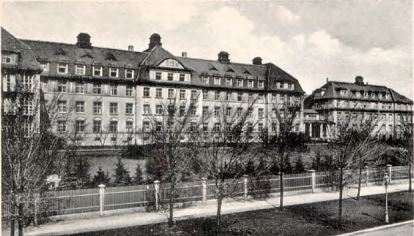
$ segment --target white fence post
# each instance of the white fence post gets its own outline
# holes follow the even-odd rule
[[[104,207],[104,203],[105,187],[106,187],[104,184],[100,184],[99,187],[100,204],[100,208],[99,215],[101,216],[103,215]]]
[[[160,181],[156,180],[154,181],[155,197],[155,209],[158,210],[159,208],[159,185]]]
[[[365,173],[366,177],[364,178],[366,178],[365,181],[367,187],[369,183],[369,167],[367,166],[365,166]]]
[[[309,171],[311,174],[311,179],[312,193],[314,193],[316,188],[316,175],[315,170],[309,170]]]
[[[389,178],[389,183],[391,183],[392,177],[392,165],[391,164],[387,164],[387,170]]]
[[[206,177],[202,177],[202,203],[205,204],[206,204],[207,196],[207,179]]]
[[[244,200],[247,200],[248,194],[248,175],[243,175],[244,181]]]
[[[40,194],[39,193],[35,193],[34,206],[34,225],[36,226],[38,225],[38,221],[39,207]]]

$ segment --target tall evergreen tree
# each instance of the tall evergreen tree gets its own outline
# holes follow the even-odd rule
[[[144,182],[143,179],[143,174],[140,164],[138,163],[135,170],[135,176],[133,180],[133,183],[136,184],[142,184]]]
[[[98,170],[93,179],[93,184],[95,187],[99,185],[99,184],[103,184],[107,185],[110,181],[110,178],[107,172],[106,174],[102,169],[102,167],[99,167]]]
[[[305,170],[303,162],[301,157],[298,157],[298,158],[295,164],[295,172],[297,173],[301,173],[305,172]]]
[[[119,157],[114,170],[115,172],[113,178],[114,176],[114,183],[117,184],[127,185],[131,183],[131,179],[129,175],[129,172],[125,169],[124,165]]]

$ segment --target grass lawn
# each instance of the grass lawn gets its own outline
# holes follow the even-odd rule
[[[359,201],[352,199],[344,199],[343,224],[342,230],[336,227],[337,208],[338,201],[333,201],[323,202],[285,207],[283,212],[277,208],[273,209],[254,211],[223,216],[223,222],[222,231],[219,235],[328,235],[333,235],[378,226],[384,224],[384,213],[385,195],[375,195],[361,198]],[[79,234],[77,235],[170,235],[215,235],[214,217],[204,218],[178,221],[174,227],[170,228],[165,224],[159,224],[126,228]],[[393,223],[413,219],[413,200],[414,194],[407,192],[389,193],[389,202],[390,222]]]

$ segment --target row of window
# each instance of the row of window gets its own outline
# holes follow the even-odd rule
[[[244,85],[244,80],[240,78],[236,80],[233,80],[233,78],[222,78],[223,77],[213,76],[211,80],[211,78],[206,76],[202,76],[201,79],[202,83],[207,85],[209,84],[218,85],[222,85],[231,86],[235,85],[239,87],[243,87]],[[247,87],[252,88],[254,88],[254,80],[250,79],[248,79],[247,82]],[[264,88],[264,82],[263,80],[259,80],[257,83],[257,87],[260,88]],[[223,84],[223,79],[224,79],[224,83]]]
[[[165,72],[156,71],[155,74],[156,75],[152,78],[151,76],[151,79],[159,80],[176,81],[185,82],[186,80],[186,75],[185,73],[181,73]]]
[[[64,93],[68,92],[68,83],[65,81],[59,81],[57,84],[55,91],[60,93]],[[99,83],[93,83],[92,86],[92,94],[102,94],[103,92],[103,85]],[[76,83],[75,86],[75,93],[82,94],[84,94],[86,90],[85,87],[86,83]],[[110,87],[110,95],[120,95],[119,90],[119,86],[115,84],[111,84]],[[133,96],[133,86],[126,86],[125,95],[128,96]]]
[[[357,91],[352,91],[345,89],[341,89],[340,91],[340,95],[343,96],[351,96],[359,98],[363,97],[364,98],[370,98],[368,97],[382,99],[384,98],[388,100],[389,99],[391,99],[391,95],[388,93],[377,92],[373,92],[363,91],[365,92]]]
[[[344,112],[338,111],[338,116],[340,117],[344,116],[347,117],[351,116],[352,119],[356,119],[357,117],[361,117],[363,116],[368,119],[372,118],[375,119],[379,118],[381,120],[386,121],[384,120],[392,121],[393,119],[393,113],[384,113],[380,114],[376,113],[364,113],[348,112]],[[399,121],[404,121],[404,120],[408,122],[410,118],[410,115],[396,114],[396,120]]]
[[[17,77],[13,74],[3,74],[3,81],[5,81],[5,86],[2,91],[8,92],[15,91],[17,86],[20,91],[33,92],[33,84],[34,76],[30,75],[20,75]]]
[[[86,132],[86,121],[84,120],[76,120],[75,123],[75,130],[78,132]],[[93,120],[93,124],[92,129],[93,133],[98,133],[105,132],[102,128],[102,121],[100,120]],[[108,132],[115,133],[113,132],[118,132],[118,121],[116,120],[111,120],[108,125]],[[67,122],[63,120],[58,120],[57,128],[58,132],[66,132],[67,130]],[[133,121],[129,120],[127,120],[125,124],[125,131],[128,132],[133,132]]]
[[[68,111],[67,100],[59,100],[58,103],[58,112],[63,113],[69,112]],[[83,101],[75,101],[75,112],[80,113],[84,113],[85,111],[85,102]],[[98,102],[97,101],[93,102],[93,113],[96,114],[102,114],[103,111],[102,102]],[[110,102],[109,105],[109,114],[114,115],[118,114],[118,103],[116,102]],[[133,103],[125,103],[125,114],[128,115],[132,115],[133,113]]]
[[[103,66],[99,66],[95,65],[96,66],[88,66],[88,67],[91,71],[92,76],[96,76],[100,77],[103,76],[103,69],[108,70],[108,73],[109,77],[113,78],[117,78],[121,77],[119,71],[120,73],[120,68],[112,67],[104,68]],[[69,72],[69,64],[67,63],[57,63],[57,74],[68,74]],[[87,66],[85,65],[75,64],[74,67],[74,71],[76,75],[86,75],[87,70]],[[134,69],[128,68],[124,68],[124,78],[134,78]],[[49,72],[49,63],[45,62],[46,63],[41,63],[41,66],[43,70],[43,72]]]

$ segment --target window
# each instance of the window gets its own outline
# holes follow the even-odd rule
[[[168,98],[174,98],[174,89],[168,89]]]
[[[173,79],[173,73],[168,73],[167,75],[167,79],[170,81],[174,80]]]
[[[65,132],[66,130],[66,121],[62,120],[58,120],[57,124],[58,122],[57,131],[60,132]]]
[[[196,99],[197,97],[197,91],[195,90],[191,90],[191,99]]]
[[[253,127],[252,123],[248,123],[247,127],[247,131],[249,132],[253,132]]]
[[[111,122],[110,120],[110,124],[109,131],[112,132],[117,132],[118,130],[118,121],[114,120],[112,120]]]
[[[81,113],[85,112],[85,102],[83,101],[76,101],[75,106],[75,111],[79,113]]]
[[[65,100],[61,100],[59,101],[58,102],[58,112],[65,113],[67,112],[67,102]]]
[[[84,93],[84,84],[82,83],[76,83],[75,88],[75,93],[82,94]]]
[[[133,88],[132,86],[126,86],[126,96],[132,96],[132,92]]]
[[[184,116],[185,114],[185,106],[184,105],[180,105],[179,108],[179,116]]]
[[[156,98],[162,98],[162,88],[156,88]]]
[[[156,114],[158,115],[162,115],[163,113],[162,105],[156,105]]]
[[[220,114],[220,107],[216,106],[214,109],[214,116],[218,117]]]
[[[242,92],[238,92],[237,99],[237,101],[242,101],[243,93]]]
[[[117,68],[109,68],[109,76],[112,77],[118,77],[118,75],[119,69]]]
[[[191,106],[190,109],[190,114],[191,116],[195,116],[196,114],[197,107],[195,106]]]
[[[60,81],[58,82],[57,91],[60,92],[67,92],[67,83],[65,80],[64,82]]]
[[[12,64],[12,57],[7,55],[3,55],[2,58],[2,63],[7,64]]]
[[[214,85],[220,85],[220,78],[218,77],[214,77]]]
[[[57,72],[59,74],[67,74],[68,72],[68,64],[64,63],[58,63]]]
[[[148,104],[144,104],[143,107],[143,113],[146,114],[150,114],[151,113],[150,110],[150,105]]]
[[[133,130],[133,121],[129,120],[127,120],[126,123],[125,128],[126,126],[126,131],[128,132],[132,132]]]
[[[23,87],[23,90],[26,91],[32,92],[32,87],[33,77],[31,76],[25,75],[24,74],[22,83]]]
[[[125,78],[133,78],[134,76],[134,70],[132,69],[125,69]]]
[[[6,77],[6,91],[11,91],[11,78],[9,74],[5,75]]]
[[[111,102],[110,105],[110,114],[117,114],[118,112],[118,103],[114,102]]]
[[[180,81],[184,82],[185,80],[185,74],[179,74],[179,81]]]
[[[102,76],[102,67],[100,66],[93,66],[93,76]]]
[[[258,118],[261,119],[263,118],[263,108],[258,108]]]
[[[237,107],[237,116],[239,117],[243,116],[242,115],[243,108],[239,107],[238,109]]]
[[[227,107],[226,110],[226,116],[231,116],[232,107],[231,109],[231,107]]]
[[[43,72],[49,72],[49,63],[47,62],[41,62],[40,65],[42,69]]]
[[[277,128],[276,123],[272,123],[271,126],[271,130],[272,132],[276,132]]]
[[[220,123],[216,123],[215,122],[213,131],[215,132],[219,132],[220,130]]]
[[[179,94],[180,99],[185,99],[186,93],[186,91],[184,90],[180,90],[180,96]]]
[[[143,90],[143,96],[146,97],[150,97],[150,88],[148,87],[144,87]]]
[[[261,132],[263,131],[263,123],[258,123],[258,131]]]
[[[85,130],[85,121],[81,120],[77,120],[75,124],[76,133],[77,132],[84,132]]]
[[[118,93],[118,89],[117,85],[110,85],[111,95],[117,95]]]
[[[196,122],[191,122],[190,125],[190,131],[193,132],[197,130]]]
[[[156,72],[155,75],[155,79],[157,80],[161,80],[162,76],[161,72]]]
[[[202,76],[202,83],[205,84],[209,84],[209,81],[207,76]]]
[[[28,99],[24,99],[23,102],[23,115],[32,115],[32,109],[33,109],[32,105],[32,101]]]
[[[133,112],[133,104],[131,103],[126,103],[125,112],[127,114],[132,114]]]
[[[203,106],[202,110],[202,114],[203,116],[207,116],[209,112],[209,107],[207,106]]]
[[[263,81],[259,81],[258,84],[258,88],[264,88],[264,82]]]
[[[203,130],[204,132],[208,131],[208,123],[203,123]]]
[[[272,108],[272,114],[275,118],[277,115],[277,109],[276,108]]]
[[[101,84],[93,84],[93,94],[101,94]]]
[[[230,78],[226,78],[226,86],[232,86],[232,79]]]
[[[253,100],[253,93],[248,93],[248,100],[251,101]]]
[[[248,86],[249,88],[253,88],[253,80],[248,80]]]
[[[277,99],[277,95],[278,94],[274,93],[272,95],[272,100],[276,101]]]
[[[96,114],[102,114],[102,103],[100,102],[93,102],[93,113]]]
[[[231,93],[230,92],[226,92],[226,100],[229,101],[231,100]]]
[[[242,87],[243,87],[243,80],[242,79],[238,79],[237,84],[237,86]]]
[[[258,100],[262,102],[264,101],[264,95],[263,94],[259,94]]]
[[[252,117],[253,115],[253,108],[248,108],[248,117]]]
[[[202,94],[203,92],[203,99],[206,100],[208,99],[208,91],[207,90],[203,90]]]
[[[93,123],[93,132],[96,133],[100,133],[102,129],[101,130],[102,125],[101,124],[101,120],[94,120]]]
[[[220,100],[220,92],[216,91],[215,94],[215,100]]]
[[[288,85],[288,89],[291,90],[293,90],[294,86],[294,84],[290,83]]]
[[[75,65],[75,74],[78,75],[85,75],[86,73],[86,66],[84,65]]]

